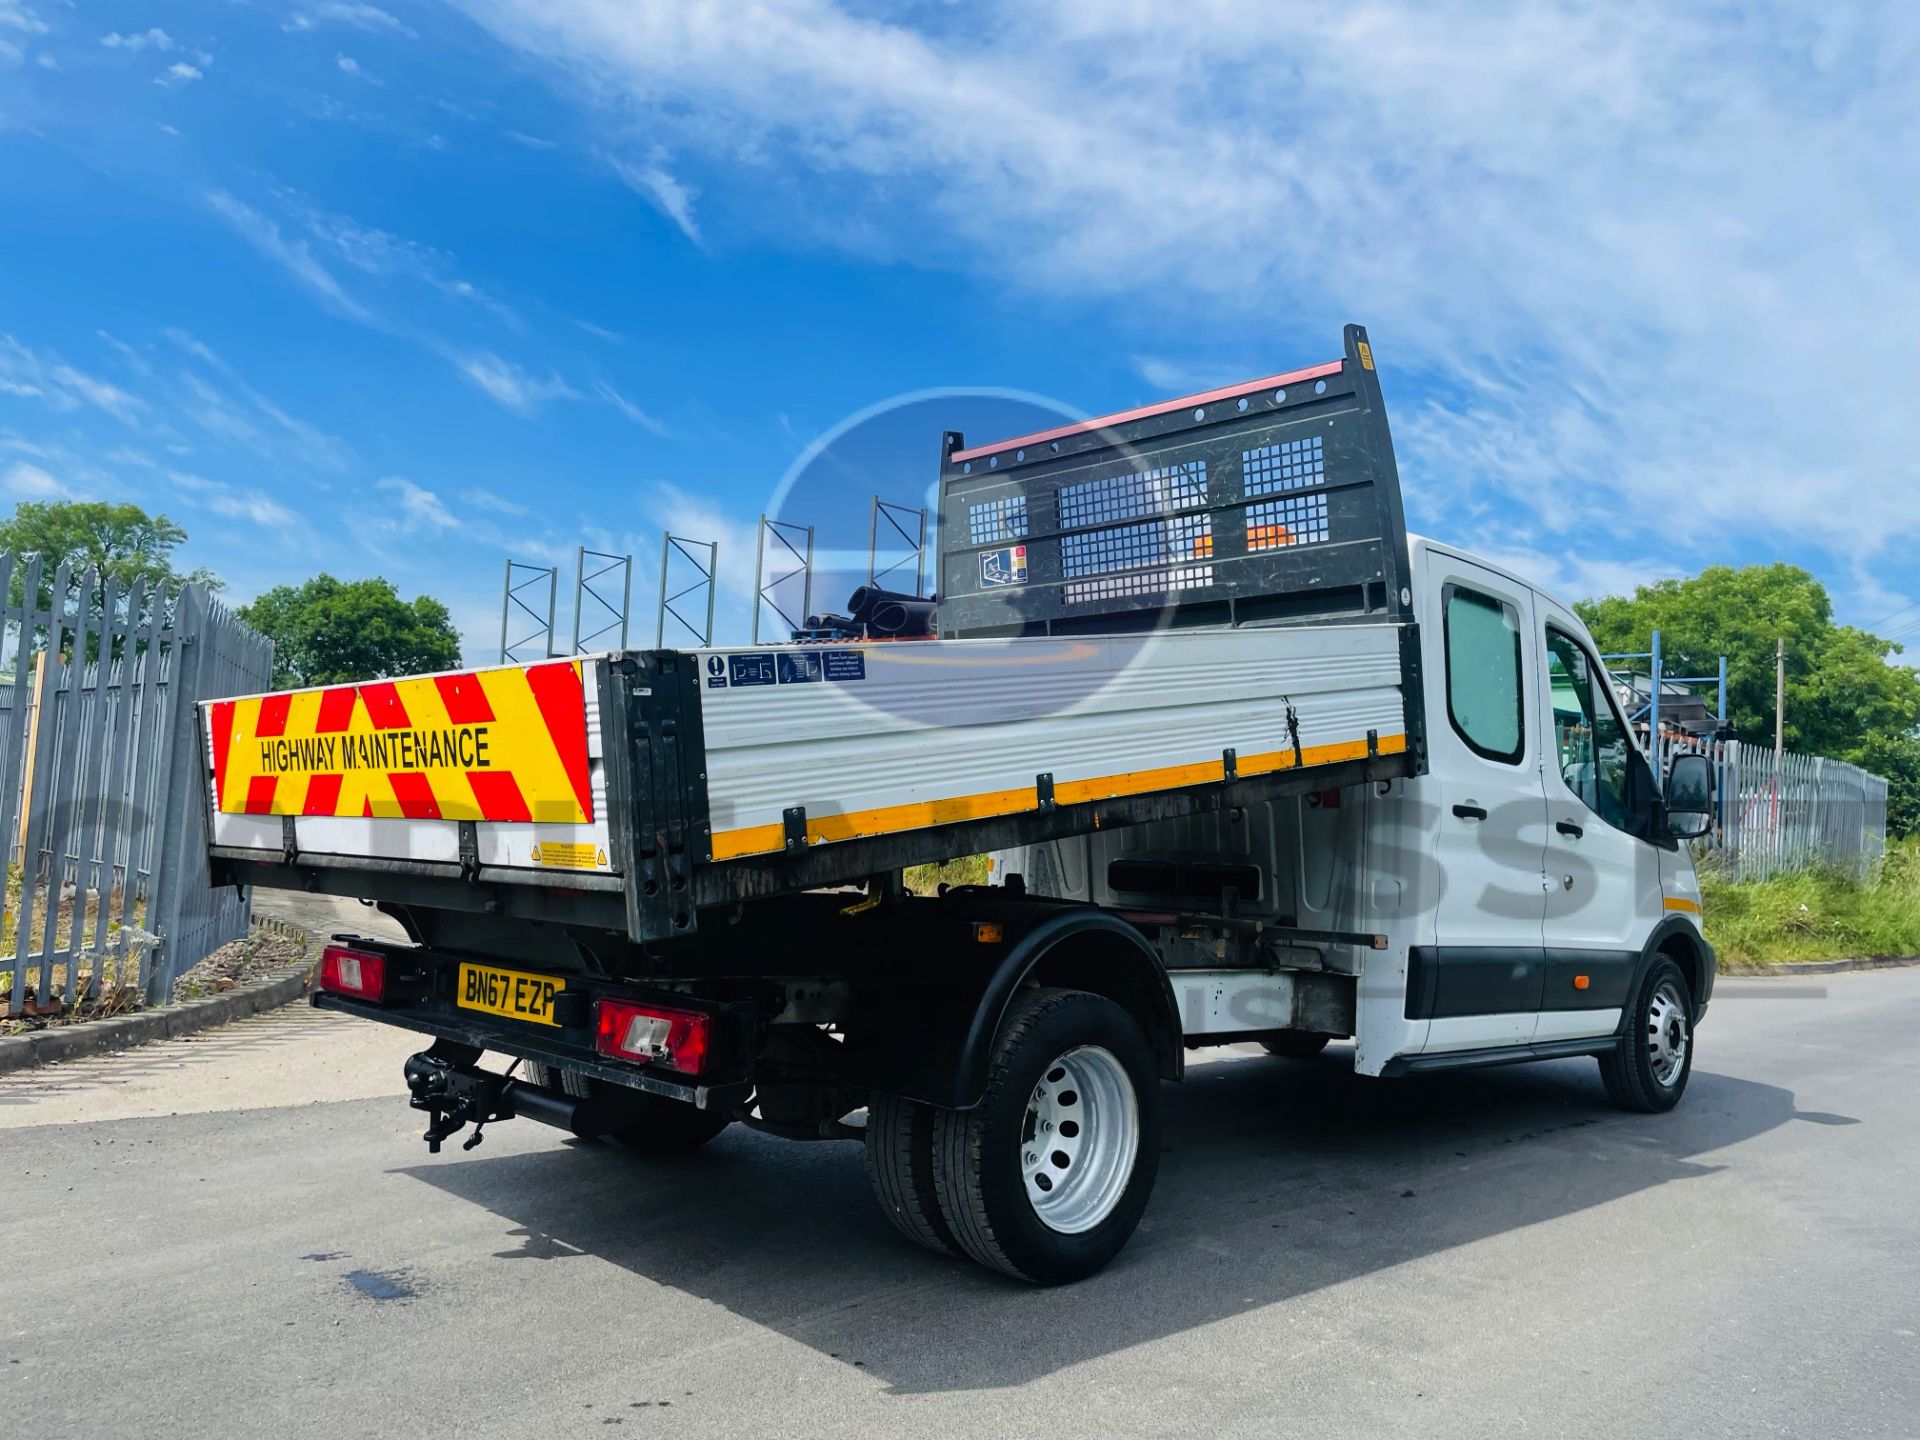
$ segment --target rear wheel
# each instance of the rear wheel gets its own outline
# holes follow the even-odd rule
[[[1650,968],[1629,1008],[1624,1034],[1618,1047],[1599,1058],[1600,1072],[1610,1099],[1623,1108],[1648,1113],[1664,1112],[1676,1106],[1689,1080],[1693,1055],[1691,993],[1684,975],[1671,959],[1661,958]]]
[[[730,1117],[717,1111],[697,1108],[690,1103],[642,1093],[628,1103],[637,1101],[639,1118],[611,1133],[609,1137],[634,1153],[650,1156],[668,1156],[686,1154],[698,1149],[720,1134],[731,1122]]]
[[[1010,1005],[994,1045],[984,1098],[973,1110],[934,1111],[932,1158],[940,1211],[960,1248],[981,1264],[1030,1282],[1059,1285],[1098,1271],[1125,1245],[1145,1210],[1157,1169],[1160,1145],[1160,1093],[1153,1055],[1140,1026],[1117,1003],[1085,992],[1038,988],[1024,992]]]
[[[1321,1053],[1333,1037],[1328,1034],[1303,1031],[1281,1031],[1262,1039],[1261,1044],[1272,1056],[1293,1059],[1309,1059]]]
[[[922,1246],[950,1256],[963,1254],[940,1210],[932,1157],[934,1112],[931,1106],[893,1096],[874,1095],[870,1098],[865,1139],[866,1168],[874,1193],[882,1211],[904,1236]]]

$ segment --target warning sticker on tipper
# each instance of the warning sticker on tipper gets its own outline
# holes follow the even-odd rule
[[[983,588],[1000,587],[1026,584],[1028,576],[1027,546],[1021,545],[1008,547],[982,552],[979,557],[980,584]]]
[[[822,675],[821,655],[817,650],[781,651],[778,656],[778,682],[783,685],[821,681]]]
[[[209,702],[206,719],[216,805],[222,814],[529,822],[585,823],[593,818],[583,673],[580,662],[562,661],[364,683]]]
[[[534,864],[541,867],[574,870],[592,870],[605,867],[607,863],[605,851],[591,843],[544,841],[533,844],[531,855]]]
[[[857,650],[828,650],[822,656],[825,680],[829,682],[848,682],[861,681],[866,678],[864,652]]]
[[[775,656],[770,653],[736,654],[727,656],[729,683],[734,687],[761,685],[774,685],[776,681]]]

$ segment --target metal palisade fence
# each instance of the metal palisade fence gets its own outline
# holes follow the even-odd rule
[[[137,990],[155,1004],[168,998],[174,978],[219,945],[246,933],[249,906],[243,894],[210,886],[206,857],[206,814],[196,701],[265,689],[271,678],[272,646],[194,584],[172,592],[60,564],[49,576],[39,555],[0,554],[0,596],[6,600],[0,643],[0,834],[7,860],[4,914],[1,919],[0,1014],[45,1013]]]
[[[1674,754],[1692,752],[1706,755],[1715,766],[1716,813],[1712,830],[1699,842],[1731,879],[1761,879],[1780,873],[1825,866],[1862,878],[1886,849],[1888,783],[1885,778],[1848,763],[1729,740],[1704,740],[1670,734],[1660,737],[1660,773]]]

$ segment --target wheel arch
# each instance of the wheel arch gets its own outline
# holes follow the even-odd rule
[[[1688,984],[1693,1004],[1692,1022],[1697,1023],[1704,1014],[1711,994],[1716,967],[1713,950],[1696,926],[1680,916],[1672,914],[1656,926],[1645,944],[1628,992],[1630,997],[1637,995],[1649,969],[1660,959],[1670,959],[1679,967]],[[1623,1029],[1627,1019],[1623,1013]]]
[[[977,1070],[984,1083],[987,1055],[1006,1010],[1018,989],[1031,984],[1086,991],[1115,1001],[1140,1023],[1154,1052],[1157,1069],[1162,1079],[1183,1079],[1185,1052],[1175,996],[1158,954],[1131,924],[1098,911],[1049,935],[1037,931],[1011,953],[978,1017],[992,1022],[969,1034],[970,1049],[977,1045]]]
[[[1007,930],[1006,950],[995,956],[973,947],[979,963],[969,964],[965,955],[948,952],[946,963],[909,974],[868,978],[860,988],[844,1052],[848,1083],[949,1109],[976,1107],[984,1094],[995,1041],[1009,1009],[1024,988],[1038,985],[1087,991],[1118,1003],[1142,1026],[1162,1078],[1183,1078],[1184,1052],[1174,992],[1158,955],[1137,929],[1119,917],[1091,907],[1049,905],[1043,910],[995,908],[991,921]]]

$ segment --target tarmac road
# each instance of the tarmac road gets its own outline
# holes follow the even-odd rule
[[[10,1435],[271,1436],[639,1436],[932,1435],[1697,1436],[1920,1435],[1920,969],[1790,981],[1721,981],[1684,1105],[1664,1118],[1610,1111],[1590,1061],[1388,1083],[1353,1077],[1342,1049],[1303,1065],[1227,1051],[1169,1090],[1168,1152],[1145,1226],[1110,1270],[1069,1290],[1031,1291],[900,1242],[872,1207],[855,1146],[777,1142],[736,1128],[691,1160],[653,1164],[519,1120],[490,1130],[481,1149],[428,1157],[398,1079],[412,1036],[298,1007],[164,1046],[0,1078],[0,1411]]]

